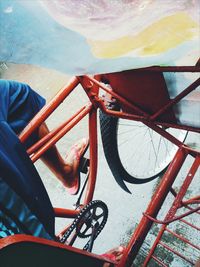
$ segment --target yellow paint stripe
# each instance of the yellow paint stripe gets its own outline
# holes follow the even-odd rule
[[[88,40],[88,42],[94,55],[100,58],[110,58],[122,56],[122,55],[132,51],[138,49],[137,54],[141,56],[148,56],[157,54],[165,52],[170,49],[186,41],[191,39],[199,33],[199,25],[194,21],[184,12],[180,12],[173,15],[165,17],[149,26],[137,35],[133,36],[125,36],[121,38],[115,40],[107,41],[100,41]]]

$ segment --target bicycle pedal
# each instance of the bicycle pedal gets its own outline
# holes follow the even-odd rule
[[[88,158],[82,157],[82,159],[80,161],[79,167],[79,171],[85,174],[88,172],[89,162],[90,162]]]

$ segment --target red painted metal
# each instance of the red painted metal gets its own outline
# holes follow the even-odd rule
[[[147,119],[149,116],[149,114],[144,111],[136,105],[132,103],[131,103],[123,97],[120,95],[116,93],[111,89],[98,81],[91,77],[85,75],[84,77],[87,78],[100,88],[103,89],[103,90],[111,95],[119,101],[119,103],[123,103],[126,106],[131,110],[134,112],[134,111],[142,115],[146,116]]]
[[[98,81],[93,78],[86,76],[84,76],[86,80],[88,77],[88,79],[96,85],[97,85],[108,93],[112,94],[111,95],[119,100],[119,102],[128,107],[129,110],[134,110],[143,115],[144,117],[144,119],[142,120],[138,118],[140,117],[137,117],[137,120],[143,121],[143,123],[164,137],[178,146],[182,145],[182,142],[181,142],[176,138],[170,134],[160,127],[156,125],[156,123],[150,120],[150,115],[145,112],[139,108],[135,106],[135,105],[117,94],[109,88],[108,88],[104,85]],[[92,85],[90,83],[90,90],[92,89]],[[125,117],[125,113],[120,113],[123,114]],[[102,103],[100,102],[98,103],[102,105]],[[109,114],[109,111],[108,112]],[[119,116],[119,113],[118,114]]]
[[[198,207],[196,208],[191,210],[191,211],[183,213],[182,215],[176,216],[171,219],[161,220],[156,219],[153,217],[145,213],[143,213],[144,215],[145,216],[154,222],[158,224],[163,224],[167,225],[173,222],[181,219],[184,218],[184,217],[192,214],[195,213],[200,210],[200,207]],[[174,206],[177,208],[178,208],[178,206]]]
[[[182,201],[182,205],[187,205],[191,204],[200,203],[200,196],[195,196],[195,197],[188,199],[184,201]]]
[[[132,102],[131,102],[112,90],[112,89],[107,87],[103,84],[93,78],[84,75],[85,79],[88,79],[96,85],[97,85],[106,92],[111,95],[118,100],[118,102],[122,104],[122,106],[126,106],[129,111],[127,114],[127,112],[115,113],[115,111],[111,111],[105,108],[102,101],[101,103],[98,99],[98,104],[103,110],[109,114],[122,117],[123,118],[131,119],[144,122],[153,123],[166,127],[171,127],[180,129],[184,129],[189,131],[193,131],[200,132],[200,128],[184,125],[179,125],[173,121],[169,122],[158,121],[154,121],[157,117],[162,115],[170,108],[179,101],[184,98],[187,94],[195,89],[200,83],[200,79],[198,79],[183,91],[176,97],[172,100],[168,101],[165,106],[163,106],[153,114],[149,114],[139,107]],[[131,109],[133,113],[135,112],[138,114],[131,114]],[[90,83],[90,91],[92,85]],[[120,93],[123,94],[123,92]]]
[[[98,104],[99,106],[103,111],[105,113],[108,115],[125,119],[144,122],[150,122],[148,121],[150,120],[143,116],[135,115],[121,111],[115,111],[107,109],[104,104],[99,98],[98,100]],[[200,128],[198,128],[190,126],[180,125],[172,123],[168,123],[156,121],[152,122],[156,125],[161,126],[164,128],[168,128],[172,127],[173,128],[185,130],[189,131],[196,132],[200,133]]]
[[[185,206],[183,207],[192,211],[193,209],[189,206]],[[200,215],[200,212],[196,211],[196,213]]]
[[[167,224],[171,223],[178,220],[179,219],[180,221],[184,221],[182,218],[187,216],[193,213],[199,211],[200,207],[193,209],[190,206],[189,209],[190,211],[183,214],[179,216],[175,216],[176,212],[181,206],[183,198],[200,164],[200,158],[198,153],[185,179],[180,188],[178,193],[175,196],[175,198],[164,220],[162,221],[156,220],[155,217],[151,216],[152,217],[148,219],[151,219],[157,223],[162,223],[162,225],[156,238],[153,245],[150,250],[148,255],[146,258],[143,267],[147,266],[152,257],[154,252],[158,245],[159,244],[161,245],[178,256],[190,263],[193,264],[193,262],[180,253],[171,248],[167,245],[161,241],[164,232],[166,231],[170,232],[170,231],[171,230],[167,229]],[[171,234],[172,234],[180,239],[186,243],[191,245],[191,242],[171,231]],[[199,249],[199,247],[192,244],[192,247]],[[189,223],[186,223],[191,226],[193,226]],[[196,229],[198,228],[192,227]],[[148,213],[147,216],[149,217]]]
[[[196,172],[199,167],[200,163],[200,156],[197,156],[194,161],[181,187],[181,190],[178,192],[176,197],[173,203],[173,208],[171,210],[171,214],[176,212],[177,209],[180,205],[184,196],[186,193],[188,188],[191,183],[194,176]]]
[[[189,72],[193,73],[200,72],[200,66],[198,65],[194,66],[154,66],[145,68],[135,69],[133,70],[136,72],[144,71],[151,72]]]
[[[150,120],[154,121],[154,120],[160,116],[168,110],[173,106],[176,104],[182,99],[194,90],[200,85],[200,78],[198,79],[190,85],[178,95],[175,98],[171,100],[157,112],[150,117]]]
[[[195,225],[194,225],[187,221],[183,219],[180,219],[180,221],[184,223],[194,229],[200,231],[200,227],[198,227]]]
[[[79,80],[82,86],[89,98],[94,108],[98,108],[98,98],[99,90],[99,86],[93,83],[90,78],[88,80],[88,76],[81,76],[80,75]]]
[[[33,145],[27,150],[27,153],[30,155],[35,152],[40,148],[48,141],[59,132],[77,116],[87,107],[85,106],[84,106],[71,117],[65,122],[59,126],[55,129],[50,132],[50,133],[46,135]]]
[[[186,151],[184,149],[180,148],[177,152],[168,169],[168,170],[163,177],[155,193],[145,213],[153,217],[156,217],[174,181],[187,155]],[[149,231],[151,227],[153,222],[145,216],[143,216],[138,226],[134,232],[129,243],[123,256],[119,264],[119,267],[130,266],[137,255],[139,250]]]
[[[98,151],[97,140],[97,114],[98,102],[99,86],[98,86],[85,76],[82,76],[78,78],[82,86],[89,98],[92,104],[93,108],[90,112],[89,115],[89,135],[90,145],[89,150],[90,148],[90,162],[89,175],[86,189],[84,201],[84,205],[85,205],[90,202],[93,198],[93,196],[95,188],[97,172],[98,157],[97,156]]]
[[[165,267],[169,267],[166,265],[160,260],[156,257],[154,256],[152,256],[153,259],[162,266]]]
[[[197,150],[187,147],[159,126],[171,127],[200,132],[200,128],[191,127],[186,125],[178,125],[171,114],[167,121],[159,121],[159,118],[172,108],[172,106],[194,89],[200,84],[200,79],[198,79],[184,90],[180,95],[171,100],[165,98],[163,103],[159,109],[153,109],[153,113],[145,110],[136,103],[131,102],[128,98],[124,97],[123,92],[116,92],[104,85],[98,79],[98,75],[94,78],[87,76],[75,77],[57,94],[53,100],[42,109],[20,135],[21,142],[24,142],[36,128],[42,124],[45,120],[75,88],[80,82],[83,87],[91,102],[89,105],[83,107],[77,112],[67,121],[39,141],[28,150],[28,154],[33,154],[31,159],[35,162],[48,148],[54,144],[65,134],[72,128],[85,116],[89,114],[90,159],[90,165],[89,176],[83,206],[92,200],[95,188],[97,169],[97,109],[100,108],[107,114],[122,118],[141,121],[149,127],[177,145],[179,149],[169,167],[158,187],[149,205],[138,226],[134,232],[122,258],[120,262],[117,266],[120,267],[131,266],[151,227],[154,221],[163,224],[144,264],[145,267],[150,259],[154,259],[162,266],[166,266],[162,261],[153,255],[153,253],[159,243],[163,246],[180,257],[185,258],[160,240],[165,230],[173,235],[195,248],[200,248],[186,239],[168,229],[166,223],[168,224],[176,220],[178,220],[195,229],[200,230],[197,226],[190,223],[183,219],[185,216],[195,212],[199,214],[198,208],[192,208],[187,205],[199,200],[199,196],[184,201],[183,198],[189,186],[200,163],[200,154]],[[188,154],[190,154],[196,158],[181,188],[178,193],[174,194],[175,199],[163,222],[156,219],[156,217],[178,173]],[[180,67],[153,67],[134,70],[133,73],[146,72],[152,73],[155,72],[200,72],[200,65],[193,67],[184,66]],[[24,240],[31,240],[34,242],[40,242],[66,249],[66,246],[53,241],[37,239],[37,241],[34,237],[18,236],[18,239],[14,237],[9,237],[0,242],[0,248],[15,242],[20,242]],[[122,111],[114,111],[107,109],[102,99],[99,95],[99,87],[116,99],[125,109]],[[77,215],[78,210],[56,208],[54,209],[56,217],[73,218]],[[176,210],[184,206],[190,210],[179,216],[175,216]],[[78,253],[88,254],[75,248],[68,247]]]
[[[165,230],[174,236],[178,238],[183,241],[183,242],[188,244],[197,249],[200,250],[200,246],[198,246],[194,244],[185,238],[178,234],[174,232],[167,228]]]
[[[97,162],[98,158],[97,155],[98,151],[97,140],[97,111],[96,109],[92,109],[89,115],[89,128],[90,152],[90,161],[89,176],[86,191],[84,201],[84,205],[88,203],[92,200],[95,188],[97,172]]]
[[[40,158],[43,153],[44,153],[52,146],[58,141],[70,130],[82,119],[89,113],[92,107],[91,108],[91,104],[90,104],[75,117],[58,132],[48,141],[36,152],[31,157],[32,162],[34,162]]]
[[[145,122],[144,124],[155,131],[156,132],[160,134],[160,135],[164,137],[168,140],[170,141],[179,147],[182,146],[182,142],[180,141],[172,135],[166,131],[162,128],[151,122]]]
[[[173,249],[161,241],[159,241],[160,246],[161,245],[168,250],[172,252],[181,258],[193,265],[195,263],[183,255]],[[144,266],[146,266],[145,263]]]
[[[77,209],[77,210],[66,209],[62,208],[54,208],[55,215],[56,217],[67,218],[74,218],[79,214],[80,210]]]
[[[79,83],[79,81],[77,77],[73,77],[66,86],[59,91],[56,95],[49,103],[45,105],[45,107],[41,109],[38,113],[25,128],[22,132],[19,137],[21,141],[22,142],[23,142],[30,136],[32,132],[38,128],[50,115],[74,89]]]
[[[162,73],[151,72],[145,71],[135,72],[131,70],[126,71],[106,74],[102,74],[101,80],[107,82],[111,87],[114,92],[121,96],[132,104],[136,106],[141,110],[150,116],[159,110],[169,102],[170,98],[167,86],[164,77]],[[168,109],[168,112],[162,113],[159,119],[160,121],[177,123],[177,121],[173,109]],[[132,113],[138,115],[137,111],[134,112],[121,102],[120,103],[121,109],[126,112]]]

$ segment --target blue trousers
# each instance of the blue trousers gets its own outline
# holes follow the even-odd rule
[[[0,80],[0,235],[5,235],[5,233],[26,233],[41,237],[50,238],[54,237],[54,227],[55,223],[54,212],[48,195],[37,171],[26,152],[26,147],[29,146],[37,140],[37,131],[27,140],[26,144],[22,144],[19,140],[17,136],[20,132],[34,116],[45,104],[45,100],[35,92],[26,84],[19,83],[14,81]]]

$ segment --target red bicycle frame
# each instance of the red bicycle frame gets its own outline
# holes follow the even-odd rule
[[[180,125],[176,123],[159,121],[160,116],[170,110],[177,103],[200,85],[200,77],[173,99],[169,101],[158,110],[152,114],[147,113],[144,109],[140,108],[137,104],[131,102],[123,96],[123,92],[120,94],[109,88],[100,81],[100,76],[90,77],[86,76],[75,77],[71,79],[67,86],[61,89],[57,94],[33,119],[20,135],[21,142],[24,142],[36,128],[38,128],[60,104],[75,88],[80,83],[91,101],[78,111],[69,119],[40,140],[27,151],[33,162],[40,158],[42,154],[46,151],[75,126],[88,114],[89,135],[90,145],[89,149],[90,155],[90,164],[88,181],[84,199],[82,205],[88,204],[93,198],[96,183],[97,165],[98,160],[97,153],[97,109],[99,108],[108,115],[126,119],[140,121],[179,147],[178,151],[164,176],[153,197],[142,219],[134,233],[118,266],[130,266],[138,253],[139,250],[153,223],[159,223],[163,225],[152,249],[144,264],[145,267],[151,258],[158,262],[162,266],[166,266],[152,254],[158,244],[164,231],[167,231],[167,225],[176,220],[183,220],[183,217],[187,216],[192,213],[198,213],[199,208],[195,210],[193,209],[179,217],[175,215],[177,209],[184,206],[194,203],[199,203],[200,197],[194,197],[184,202],[183,198],[200,164],[200,152],[186,146],[173,136],[164,130],[165,127],[171,127],[200,133],[200,127],[195,127],[184,125]],[[171,186],[176,178],[177,174],[186,158],[190,153],[194,158],[194,162],[179,192],[175,192]],[[200,66],[191,67],[184,66],[180,67],[154,67],[132,71],[137,73],[172,72],[200,72]],[[169,192],[172,192],[175,198],[174,203],[163,221],[156,220],[156,216]],[[127,108],[130,112],[122,111],[108,110],[106,100],[99,95],[99,88],[108,94],[111,98],[115,98],[119,103]],[[77,210],[55,208],[55,215],[59,217],[74,218],[80,212]]]

